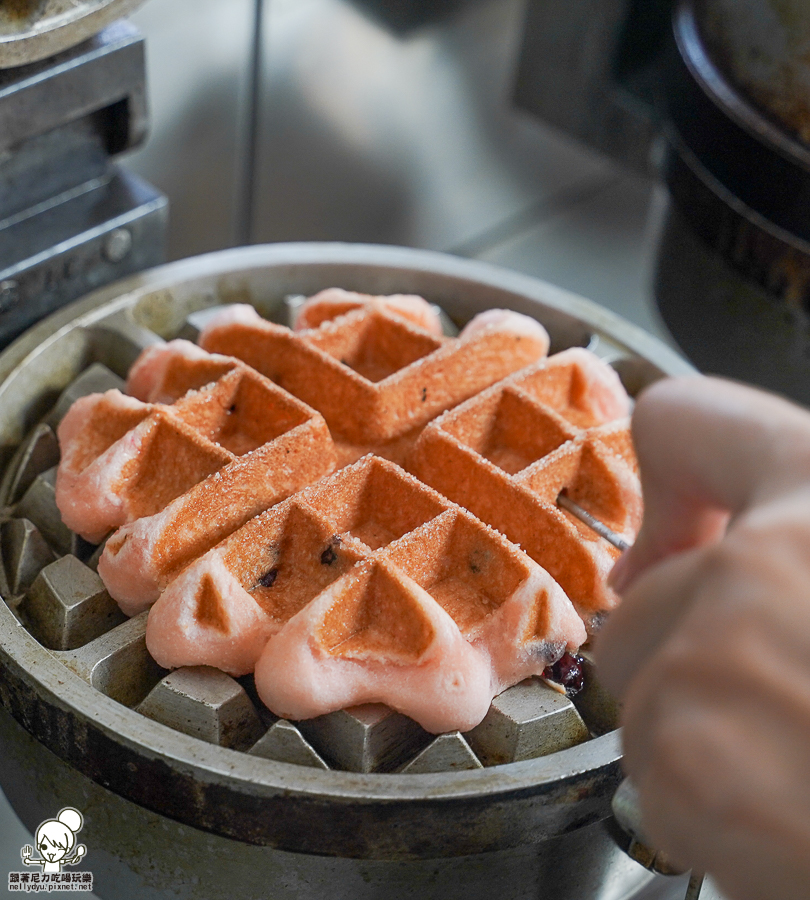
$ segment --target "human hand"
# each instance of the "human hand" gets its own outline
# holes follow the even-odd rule
[[[29,844],[27,844],[22,847],[21,852],[21,858],[24,865],[31,865],[31,858],[33,854],[33,847]]]
[[[659,382],[640,398],[632,421],[645,499],[645,518],[636,543],[622,558],[611,577],[624,600],[605,625],[596,644],[596,658],[605,685],[623,700],[625,767],[639,789],[646,831],[654,844],[687,866],[710,871],[723,891],[736,900],[799,900],[810,893],[810,414],[769,395],[715,379],[689,378]]]

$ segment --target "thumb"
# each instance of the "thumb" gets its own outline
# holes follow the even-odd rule
[[[781,493],[810,476],[810,414],[774,395],[716,378],[695,376],[659,381],[640,396],[633,415],[632,431],[638,457],[645,506],[643,523],[635,544],[618,562],[610,576],[611,586],[620,594],[648,567],[673,554],[714,543],[723,536],[730,517]]]

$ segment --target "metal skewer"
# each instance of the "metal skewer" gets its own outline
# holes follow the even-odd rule
[[[557,498],[557,505],[569,512],[622,552],[626,551],[630,547],[629,543],[573,501],[565,493],[560,493]]]

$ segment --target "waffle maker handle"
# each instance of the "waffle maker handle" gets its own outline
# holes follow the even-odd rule
[[[645,835],[637,789],[629,778],[625,778],[618,787],[611,803],[613,816],[609,823],[609,828],[614,839],[620,848],[635,861],[654,873],[669,876],[683,875],[684,870],[676,865],[662,852],[651,847]],[[684,900],[724,900],[712,883],[703,873],[692,871]]]

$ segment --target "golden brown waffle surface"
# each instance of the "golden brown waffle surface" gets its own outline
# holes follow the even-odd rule
[[[394,313],[388,306],[376,300],[331,319],[324,319],[318,327],[297,332],[262,320],[248,306],[212,322],[200,336],[201,347],[212,352],[237,357],[322,413],[346,463],[371,450],[402,459],[418,430],[438,414],[546,354],[548,347],[547,335],[491,328],[456,339],[437,336]]]
[[[207,326],[197,347],[181,340],[150,349],[132,366],[125,396],[113,391],[77,402],[61,426],[60,505],[68,525],[95,539],[113,527],[98,569],[111,593],[130,614],[161,596],[150,613],[146,643],[161,666],[212,664],[237,676],[255,670],[259,694],[274,713],[298,720],[359,703],[383,701],[433,731],[468,730],[483,718],[493,696],[577,648],[616,599],[603,582],[615,554],[607,543],[555,506],[560,492],[632,540],[640,517],[640,493],[625,421],[630,405],[615,373],[584,349],[545,358],[549,339],[535,322],[508,312],[474,322],[457,338],[440,337],[414,298],[367,298],[341,293],[311,300],[308,317],[318,325],[295,331],[261,320],[250,308],[230,308]],[[89,512],[82,505],[91,488],[100,499]]]
[[[172,356],[165,381],[182,395],[174,404],[147,403],[114,390],[82,398],[72,405],[59,427],[61,460],[57,475],[56,499],[66,525],[89,540],[98,540],[115,527],[99,563],[99,571],[112,595],[130,616],[148,607],[178,571],[257,513],[334,469],[335,457],[331,437],[321,416],[250,368],[232,360],[207,358],[207,377],[215,378],[198,388],[201,351],[180,341],[171,353],[146,351],[146,363]],[[139,391],[143,365],[136,363],[131,381]],[[166,388],[157,384],[153,392],[165,396]]]
[[[560,353],[505,380],[432,422],[422,433],[408,462],[414,474],[506,535],[552,575],[564,589],[590,629],[597,626],[603,614],[619,600],[606,584],[606,577],[619,552],[555,503],[561,492],[631,543],[641,522],[641,494],[626,419],[630,407],[615,385],[611,370],[580,347]]]

